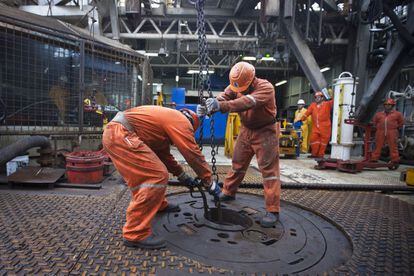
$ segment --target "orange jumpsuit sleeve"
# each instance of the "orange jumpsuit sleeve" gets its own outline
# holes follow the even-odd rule
[[[196,142],[194,137],[194,133],[191,125],[189,121],[184,117],[183,118],[184,121],[174,121],[177,123],[171,123],[166,126],[165,130],[171,141],[177,148],[183,156],[187,162],[195,172],[200,179],[210,184],[212,174],[210,168],[200,150]]]
[[[372,120],[374,127],[377,127],[377,125],[379,122],[379,113],[376,113],[374,116],[373,120]]]
[[[274,95],[274,90],[273,85],[268,82],[262,82],[264,83],[259,83],[257,87],[255,87],[254,92],[250,94],[244,95],[236,99],[227,101],[223,101],[219,102],[220,106],[220,110],[222,113],[231,112],[242,112],[252,108],[262,106],[268,103]]]
[[[155,154],[157,155],[167,168],[169,172],[173,174],[175,176],[179,176],[183,171],[183,169],[179,163],[178,163],[170,152],[170,149],[169,144],[168,146],[161,149],[154,150]]]
[[[237,94],[229,89],[229,87],[228,87],[224,90],[225,91],[221,93],[215,98],[219,101],[225,101],[232,100],[237,98]]]
[[[404,118],[402,114],[402,113],[399,112],[398,114],[397,121],[397,128],[399,129],[403,127],[404,123]]]
[[[302,116],[301,120],[304,121],[313,113],[313,110],[315,105],[313,104],[311,104],[308,108],[304,115]]]

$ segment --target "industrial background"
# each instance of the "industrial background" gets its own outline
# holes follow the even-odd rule
[[[169,275],[186,273],[311,274],[331,273],[412,275],[414,271],[414,187],[414,113],[414,0],[203,0],[203,16],[195,8],[196,0],[0,0],[0,156],[0,272],[29,274],[98,273],[135,273]],[[170,241],[169,248],[157,251],[131,250],[122,246],[121,229],[130,195],[107,155],[102,154],[102,132],[108,122],[120,111],[143,105],[160,105],[178,109],[184,107],[194,110],[205,90],[216,96],[228,86],[230,68],[239,61],[247,61],[255,66],[257,76],[273,83],[276,93],[277,119],[283,130],[280,139],[281,153],[290,158],[281,160],[282,204],[287,214],[281,229],[265,231],[254,223],[263,191],[257,163],[254,159],[242,186],[240,212],[253,222],[243,230],[243,238],[230,234],[239,230],[210,227],[196,229],[209,240],[201,242],[187,224],[201,216],[201,207],[194,211],[186,189],[174,186],[169,188],[168,195],[185,206],[176,221],[170,217],[160,217],[154,227]],[[336,95],[345,89],[349,95],[349,109],[341,109],[345,102],[338,103],[333,137],[340,137],[346,119],[352,124],[349,136],[351,146],[344,161],[337,157],[335,145],[341,139],[332,138],[325,160],[316,162],[300,152],[300,139],[292,127],[298,100],[303,99],[308,107],[313,102],[315,91]],[[230,168],[231,157],[240,122],[235,114],[215,114],[214,128],[210,128],[211,117],[204,120],[204,127],[195,134],[197,140],[203,140],[206,159],[216,161],[221,180]],[[400,166],[390,165],[387,149],[383,150],[380,163],[370,163],[369,158],[375,144],[369,123],[387,98],[393,98],[405,121],[399,133],[398,150],[401,157]],[[102,174],[81,184],[68,175],[67,170],[78,161],[76,152],[90,152]],[[198,24],[205,21],[205,39],[208,49],[201,41]],[[269,257],[264,259],[242,256],[242,251]],[[184,165],[183,157],[175,149],[174,155]],[[206,61],[199,55],[202,50],[208,51]],[[217,245],[223,252],[213,258]]]

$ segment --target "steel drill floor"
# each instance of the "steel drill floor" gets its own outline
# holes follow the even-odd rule
[[[221,262],[214,263],[200,256],[194,257],[170,244],[166,249],[152,251],[126,248],[122,242],[121,230],[125,219],[125,211],[130,199],[128,189],[114,181],[100,191],[73,191],[69,189],[39,190],[23,191],[0,188],[0,274],[121,274],[138,273],[164,275],[181,275],[189,273],[232,273],[239,274],[234,265]],[[282,205],[282,224],[290,216],[291,223],[302,224],[294,220],[294,216],[300,215],[316,226],[320,221],[327,222],[334,230],[343,231],[349,238],[352,246],[350,255],[317,270],[317,265],[313,266],[314,270],[302,271],[303,274],[319,274],[326,273],[414,275],[414,206],[383,194],[368,192],[344,192],[305,190],[287,190],[282,192],[282,199],[287,202]],[[186,189],[173,187],[168,190],[170,199],[184,201],[188,194],[182,194]],[[275,255],[292,261],[294,266],[305,262],[296,260],[292,254],[286,256],[280,251],[275,251]],[[254,271],[261,275],[266,269],[252,262],[248,272]],[[257,188],[239,192],[262,195],[262,191]],[[252,197],[244,194],[239,196],[242,205]],[[292,236],[289,227],[283,227],[279,225],[276,229],[287,231],[288,236]],[[275,264],[270,274],[280,273],[279,266]],[[240,260],[244,252],[236,252],[234,258]],[[314,254],[319,255],[324,251],[320,248],[315,250]],[[315,238],[321,242],[321,235]],[[296,234],[301,231],[299,225]],[[332,245],[326,239],[327,246]],[[332,255],[342,254],[329,252]],[[215,245],[211,243],[212,251]],[[329,256],[323,256],[327,261]]]

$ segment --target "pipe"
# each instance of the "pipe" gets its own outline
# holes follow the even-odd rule
[[[43,149],[47,148],[51,148],[51,146],[50,142],[48,138],[44,136],[32,136],[21,139],[12,144],[5,147],[0,150],[0,166],[4,166],[3,165],[17,156],[24,154],[28,149],[30,149],[34,147],[40,147]]]
[[[284,189],[306,189],[329,190],[340,190],[365,191],[369,191],[400,192],[414,192],[414,188],[412,188],[400,185],[386,184],[378,184],[374,185],[366,184],[349,184],[317,183],[282,183],[281,186]],[[242,188],[259,189],[263,188],[263,183],[243,183],[238,187]],[[169,185],[174,186],[185,186],[176,180],[169,180]]]

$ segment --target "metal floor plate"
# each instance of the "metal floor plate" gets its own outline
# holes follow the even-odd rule
[[[130,199],[129,191],[119,188],[112,193],[97,196],[91,195],[75,195],[68,192],[59,194],[29,192],[0,190],[0,274],[86,274],[90,275],[121,274],[142,274],[181,275],[189,273],[230,273],[234,270],[224,262],[216,265],[202,258],[190,257],[171,246],[166,249],[153,251],[127,248],[122,244],[122,226],[125,220],[125,211]],[[320,268],[320,273],[363,274],[414,275],[414,206],[399,200],[379,193],[365,192],[343,192],[308,190],[284,190],[281,199],[310,210],[304,217],[316,214],[329,220],[339,229],[343,229],[353,242],[352,254],[346,263]],[[283,216],[288,217],[298,207],[284,203]],[[171,187],[168,191],[171,197],[180,197],[179,193],[187,190],[179,187]],[[263,193],[259,188],[239,191],[259,194]],[[279,272],[276,264],[270,275]],[[259,266],[255,274],[262,275]]]
[[[159,214],[154,225],[154,233],[165,237],[171,250],[214,266],[225,267],[237,273],[253,273],[258,272],[273,273],[276,267],[279,274],[294,274],[302,272],[316,274],[327,271],[346,263],[352,254],[352,246],[345,234],[334,225],[311,212],[285,202],[281,203],[283,211],[280,216],[280,221],[272,228],[264,228],[260,226],[260,219],[264,214],[263,199],[258,196],[243,194],[239,195],[236,201],[223,204],[223,218],[221,222],[216,219],[212,221],[205,218],[201,199],[195,200],[186,193],[169,197],[170,201],[180,203],[181,211],[176,213]],[[225,218],[233,220],[231,224],[226,222]],[[210,203],[210,208],[215,208],[213,203]]]

